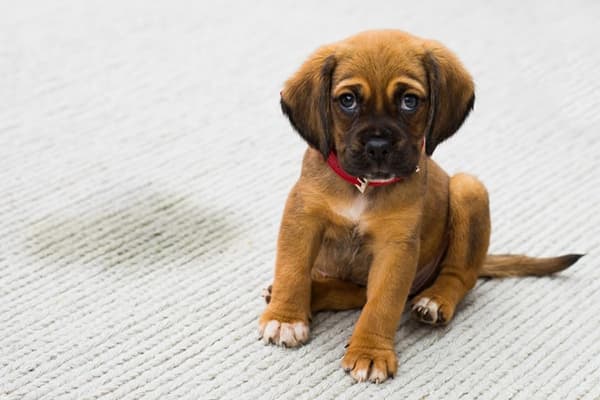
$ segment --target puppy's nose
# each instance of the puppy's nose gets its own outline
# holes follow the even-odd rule
[[[390,148],[390,143],[387,139],[379,138],[374,138],[367,141],[365,145],[365,151],[368,158],[374,161],[379,162],[385,160],[389,152]]]

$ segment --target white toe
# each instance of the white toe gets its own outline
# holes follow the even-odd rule
[[[294,331],[293,325],[288,323],[282,323],[281,325],[278,344],[283,346],[290,347],[294,347],[298,345],[298,343],[295,336]]]
[[[422,297],[418,302],[413,305],[413,309],[419,307],[423,307],[427,308],[430,317],[431,317],[432,321],[424,321],[422,322],[435,323],[438,321],[438,317],[439,305],[436,301],[431,299],[427,297]]]
[[[387,372],[379,369],[373,366],[373,367],[369,376],[369,380],[372,382],[376,383],[380,383],[386,380],[387,376]]]
[[[272,320],[267,322],[264,328],[263,335],[263,341],[266,343],[272,342],[273,343],[278,343],[279,338],[280,324],[278,320]]]
[[[309,334],[309,329],[307,324],[300,322],[296,322],[293,326],[295,336],[299,343],[304,343],[308,340]]]
[[[259,334],[265,344],[271,343],[287,347],[296,347],[306,342],[309,336],[309,329],[308,325],[302,322],[290,323],[281,323],[276,320],[270,320],[260,326],[259,327]]]
[[[351,374],[354,379],[358,382],[365,382],[367,379],[368,370],[364,369],[354,369],[356,370],[352,370]]]

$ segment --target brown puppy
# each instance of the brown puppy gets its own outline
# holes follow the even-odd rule
[[[522,256],[487,256],[490,233],[490,220],[487,190],[475,177],[464,174],[449,177],[430,157],[437,145],[455,133],[471,110],[474,102],[473,80],[455,55],[437,42],[421,39],[403,32],[390,30],[365,32],[317,50],[287,82],[281,94],[281,106],[294,127],[310,145],[304,157],[301,176],[288,197],[279,234],[274,281],[267,308],[260,319],[260,336],[267,342],[293,347],[308,341],[310,314],[323,309],[335,310],[363,308],[342,363],[343,368],[359,381],[382,382],[397,371],[394,337],[407,299],[412,295],[412,315],[418,320],[432,324],[444,324],[452,319],[456,306],[481,276],[543,275],[565,269],[580,257],[572,255],[547,259],[535,259]]]

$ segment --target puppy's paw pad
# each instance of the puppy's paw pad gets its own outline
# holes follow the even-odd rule
[[[274,344],[285,347],[297,347],[307,342],[309,337],[309,326],[303,322],[283,323],[277,320],[270,320],[259,326],[259,338],[262,339],[265,344]]]
[[[270,285],[266,288],[262,289],[261,296],[262,297],[263,297],[267,305],[268,304],[269,304],[271,300],[272,285]]]
[[[412,306],[411,315],[417,320],[425,323],[434,325],[445,324],[447,321],[443,311],[444,307],[440,301],[424,296],[418,299]]]

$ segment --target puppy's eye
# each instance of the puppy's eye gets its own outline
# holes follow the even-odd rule
[[[414,112],[417,108],[418,107],[419,101],[418,97],[412,94],[407,94],[403,96],[402,97],[400,106],[401,110],[408,112]]]
[[[355,111],[358,105],[357,100],[355,95],[351,93],[345,93],[341,95],[340,95],[338,99],[341,107],[344,111],[351,112]]]

